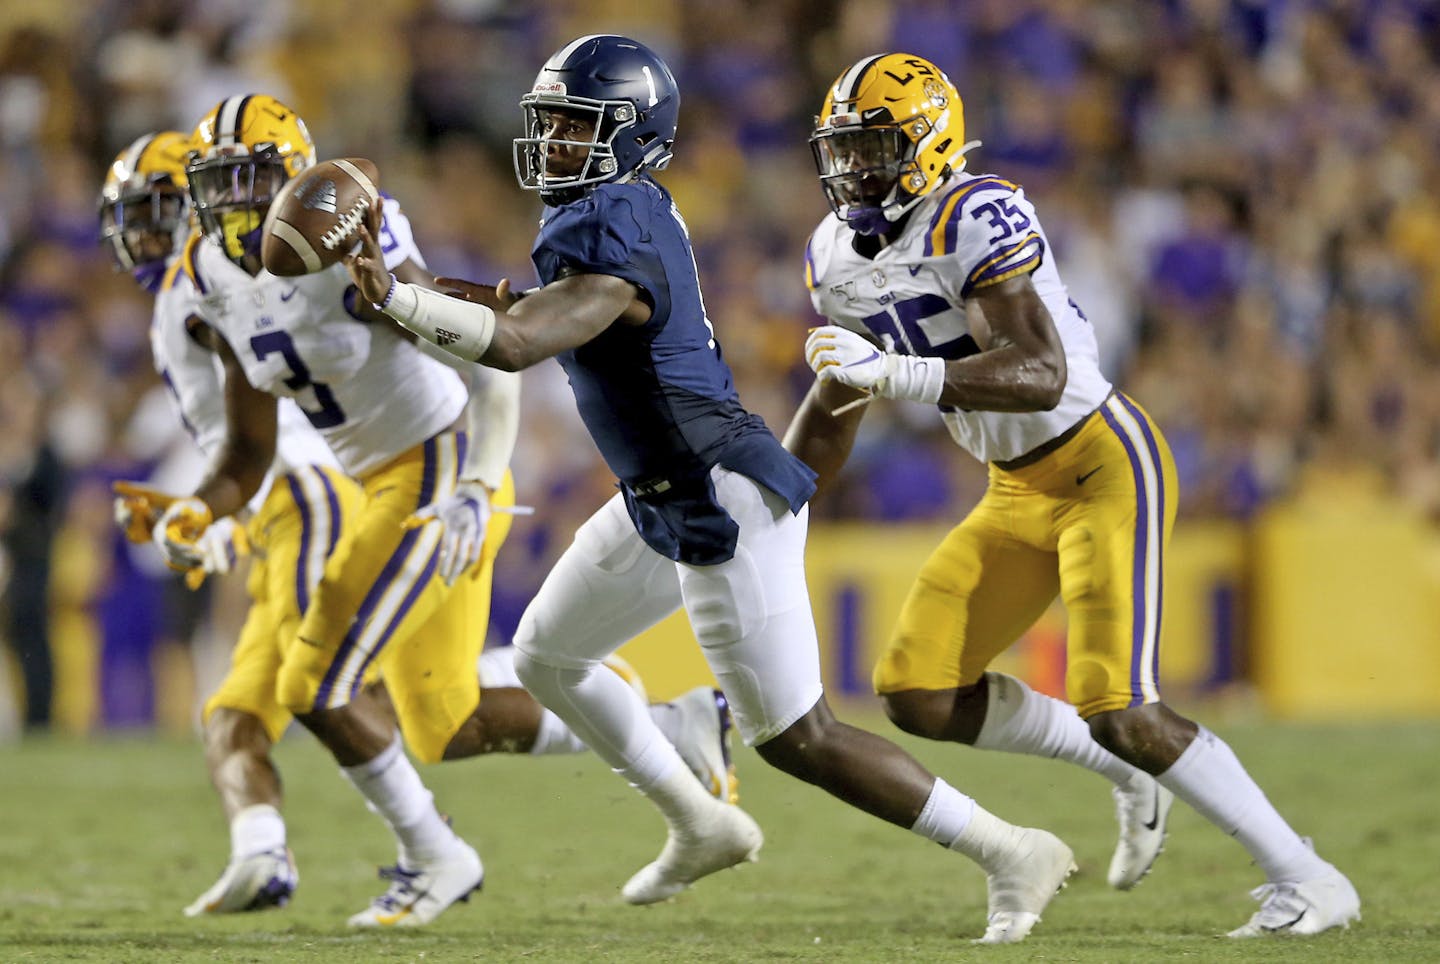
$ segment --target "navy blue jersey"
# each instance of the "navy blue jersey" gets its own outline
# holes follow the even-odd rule
[[[705,311],[687,232],[668,192],[647,177],[627,184],[601,184],[575,203],[546,208],[531,256],[542,284],[555,282],[563,269],[619,277],[637,285],[654,308],[647,324],[637,326],[615,323],[587,343],[557,356],[571,383],[581,417],[620,484],[637,529],[648,545],[670,558],[693,564],[714,564],[732,557],[738,528],[716,501],[708,472],[718,464],[749,477],[775,491],[797,512],[813,493],[815,474],[780,445],[763,421],[743,408]]]

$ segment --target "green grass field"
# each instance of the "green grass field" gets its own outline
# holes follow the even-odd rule
[[[760,863],[712,877],[669,904],[634,909],[619,900],[618,886],[657,852],[664,834],[659,816],[592,757],[489,758],[426,768],[422,773],[457,826],[481,851],[489,874],[485,892],[420,932],[350,933],[343,921],[383,888],[373,870],[394,858],[387,836],[307,735],[291,735],[277,751],[287,785],[287,818],[303,881],[295,902],[282,911],[197,921],[185,920],[179,909],[213,881],[228,851],[228,835],[206,780],[198,744],[139,739],[82,743],[42,740],[0,747],[0,961],[602,961],[932,961],[966,959],[1073,961],[1440,961],[1440,723],[1375,726],[1217,725],[1284,813],[1354,879],[1364,902],[1364,921],[1352,930],[1305,940],[1234,942],[1216,936],[1244,921],[1255,906],[1246,893],[1262,879],[1241,847],[1178,806],[1166,852],[1150,877],[1131,894],[1112,893],[1103,882],[1114,833],[1110,795],[1098,777],[1058,764],[900,738],[917,756],[995,811],[1014,821],[1047,826],[1073,845],[1082,868],[1028,941],[1014,948],[977,948],[968,942],[984,930],[984,877],[965,859],[859,814],[765,767],[751,751],[739,750],[743,800],[769,835]],[[841,713],[891,736],[893,728],[869,714]]]

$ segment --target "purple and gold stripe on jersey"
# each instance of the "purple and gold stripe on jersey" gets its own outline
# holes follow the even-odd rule
[[[1158,648],[1163,598],[1162,560],[1166,506],[1163,465],[1154,434],[1146,416],[1124,395],[1117,392],[1109,397],[1100,409],[1102,417],[1125,449],[1136,492],[1136,508],[1132,578],[1132,644],[1130,673],[1131,707],[1158,700]]]
[[[962,295],[967,295],[975,289],[998,283],[1014,276],[1032,271],[1038,266],[1043,258],[1045,247],[1044,241],[1037,232],[1031,231],[1017,241],[1006,246],[989,258],[983,261],[971,272],[962,288]]]
[[[197,259],[202,235],[193,231],[187,238],[179,255],[168,266],[162,278],[161,290],[170,290],[178,279],[179,274],[183,271],[201,294],[207,294],[208,290],[199,276]]]
[[[805,283],[808,290],[814,291],[816,287],[816,272],[813,251],[814,236],[807,240],[804,256],[804,273]]]
[[[300,549],[296,560],[295,587],[297,611],[303,614],[308,608],[311,596],[323,575],[326,562],[341,535],[342,519],[338,498],[332,482],[325,471],[314,465],[297,469],[284,477],[291,496],[300,513],[301,523]]]
[[[1017,184],[995,176],[981,176],[955,189],[941,204],[931,221],[924,248],[924,256],[942,256],[956,251],[960,213],[964,200],[974,194],[985,191],[996,190],[1012,193],[1020,189]]]
[[[424,526],[406,530],[365,596],[318,689],[315,701],[316,708],[330,708],[348,703],[358,692],[368,668],[388,643],[434,575],[438,564],[440,526]],[[463,462],[466,443],[464,433],[444,433],[428,439],[422,446],[421,485],[412,512],[454,491],[459,468]]]

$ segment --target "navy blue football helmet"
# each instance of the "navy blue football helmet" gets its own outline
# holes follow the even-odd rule
[[[677,127],[680,98],[677,83],[665,62],[642,43],[617,35],[590,35],[573,40],[550,57],[538,74],[531,91],[520,99],[527,135],[514,140],[514,164],[522,188],[539,191],[546,204],[566,203],[580,197],[586,189],[598,183],[628,180],[645,170],[663,170],[670,160]],[[543,115],[555,109],[594,119],[594,140],[563,142],[575,147],[589,147],[589,155],[579,173],[562,175],[548,171]]]

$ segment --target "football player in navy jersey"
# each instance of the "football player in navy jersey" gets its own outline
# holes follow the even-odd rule
[[[818,377],[786,435],[786,444],[827,480],[842,468],[869,398],[888,397],[936,405],[956,443],[991,466],[987,494],[923,564],[873,678],[889,715],[902,729],[928,738],[1067,760],[1112,779],[1122,833],[1108,873],[1110,885],[1128,890],[1149,870],[1163,842],[1166,817],[1176,795],[1244,845],[1267,876],[1258,911],[1230,937],[1317,933],[1359,918],[1359,898],[1346,877],[1316,854],[1275,809],[1223,741],[1161,703],[1157,673],[1164,554],[1175,516],[1175,466],[1163,434],[1145,412],[1101,375],[1094,332],[1065,289],[1034,208],[1018,184],[969,171],[960,93],[936,65],[905,53],[864,57],[839,76],[824,101],[811,142],[831,212],[810,237],[804,266],[813,304],[832,323],[811,331],[805,352]],[[986,669],[1059,595],[1069,613],[1067,703],[1037,694],[1018,679]]]
[[[624,897],[633,904],[665,900],[710,873],[754,857],[763,840],[748,814],[701,791],[628,688],[599,668],[605,655],[682,606],[730,702],[742,736],[768,762],[872,814],[974,858],[989,875],[991,923],[985,941],[1021,940],[1074,867],[1070,848],[1046,831],[1015,827],[986,812],[887,740],[835,720],[822,691],[816,633],[806,588],[803,554],[814,474],[741,404],[704,307],[687,230],[668,192],[649,175],[671,159],[680,96],[668,66],[647,47],[621,36],[584,36],[551,56],[521,102],[528,130],[515,144],[517,175],[547,204],[531,254],[542,286],[517,298],[505,280],[495,287],[437,278],[454,296],[397,281],[384,268],[376,207],[349,268],[363,295],[415,333],[470,361],[516,370],[556,356],[569,377],[580,413],[621,490],[581,527],[526,611],[515,639],[520,680],[664,814],[670,834],[661,855],[624,885]]]
[[[353,927],[421,927],[480,887],[484,870],[477,851],[451,829],[404,750],[429,763],[494,752],[582,752],[584,743],[519,685],[501,647],[482,657],[495,557],[508,530],[514,489],[507,465],[518,425],[519,377],[463,363],[414,339],[356,298],[345,268],[335,266],[289,279],[264,271],[258,255],[261,225],[279,187],[317,162],[307,128],[296,112],[267,94],[227,96],[197,125],[184,173],[199,226],[166,270],[160,286],[157,356],[210,455],[205,474],[187,497],[146,491],[152,540],[173,568],[201,566],[215,521],[241,509],[273,466],[279,479],[315,459],[303,450],[324,447],[355,482],[304,472],[295,483],[277,484],[256,519],[267,559],[251,573],[264,578],[264,624],[241,658],[246,671],[223,696],[228,704],[249,708],[276,739],[292,716],[318,737],[395,839],[398,863],[382,871],[388,889],[348,920]],[[650,709],[707,792],[733,794],[727,759],[728,708],[709,686]],[[399,201],[383,196],[385,256],[396,272],[429,281]],[[199,914],[231,909],[232,882],[248,885],[250,873],[226,876],[192,907]],[[276,413],[287,410],[311,426],[313,440],[297,454]],[[370,681],[382,676],[395,718],[377,710]],[[271,832],[265,846],[285,868],[286,852]],[[282,534],[294,548],[277,550]]]

